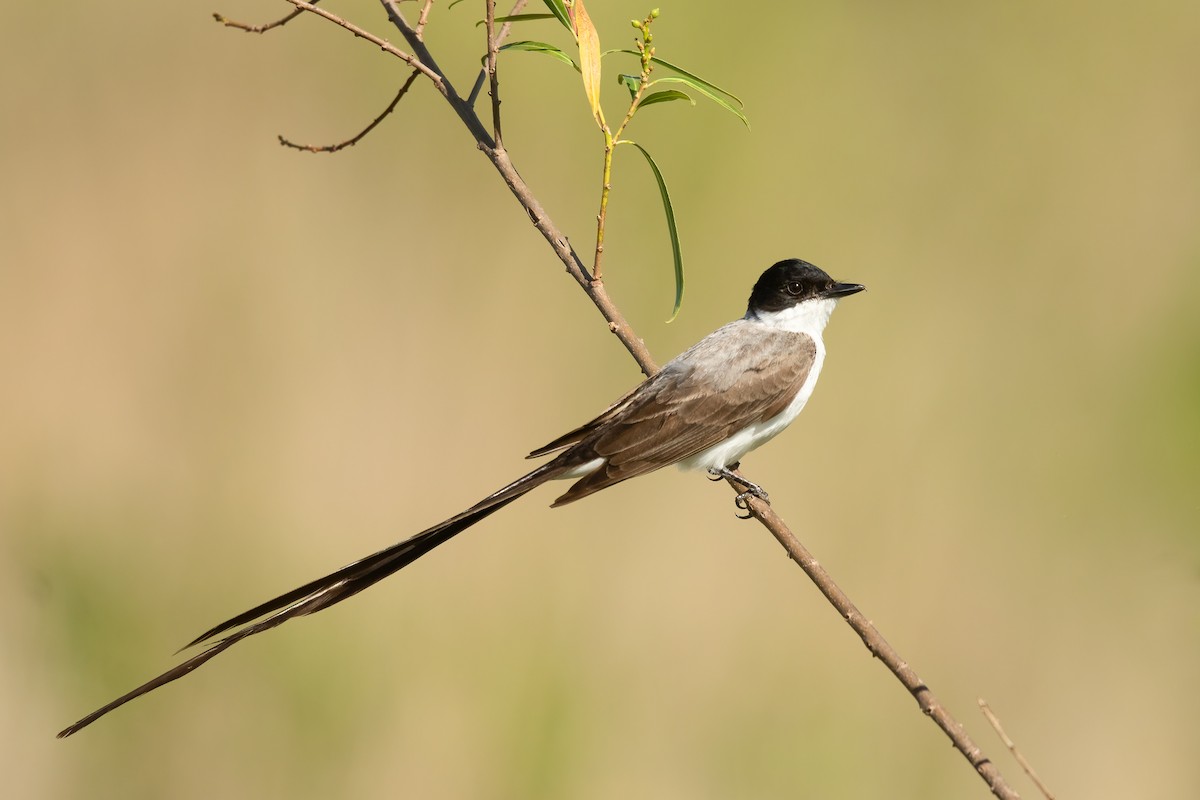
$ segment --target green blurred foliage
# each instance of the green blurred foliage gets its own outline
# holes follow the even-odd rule
[[[419,83],[394,116],[358,146],[333,157],[284,151],[274,136],[324,143],[348,137],[386,105],[407,70],[317,18],[257,38],[219,27],[207,13],[265,22],[287,7],[263,0],[211,7],[193,4],[15,5],[0,33],[0,375],[0,632],[0,743],[8,796],[25,798],[390,797],[487,798],[984,797],[984,787],[759,528],[735,522],[729,491],[670,471],[551,513],[549,491],[511,509],[359,599],[250,643],[63,743],[56,730],[171,663],[170,651],[217,620],[440,519],[519,473],[524,453],[594,413],[637,380],[637,372],[435,93]],[[871,288],[834,315],[823,383],[794,429],[745,463],[802,537],[1027,796],[1035,795],[974,709],[982,694],[1062,797],[1184,798],[1198,782],[1200,639],[1200,57],[1196,3],[794,4],[754,13],[726,3],[667,4],[654,28],[658,53],[740,94],[755,130],[710,105],[669,104],[639,117],[631,135],[652,150],[672,189],[689,276],[684,312],[670,327],[671,259],[653,179],[632,150],[617,153],[604,274],[614,296],[661,361],[741,311],[752,280],[774,259],[798,255]],[[573,72],[547,58],[512,52],[501,59],[506,142],[521,172],[581,252],[594,231],[602,145]],[[470,86],[481,50],[480,9],[435,7],[428,38],[458,86]],[[589,3],[605,47],[625,46],[646,6]],[[398,42],[373,2],[335,9]]]

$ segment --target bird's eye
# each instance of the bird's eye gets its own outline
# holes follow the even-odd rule
[[[803,290],[802,284],[799,282],[793,281],[788,283],[787,283],[785,288],[788,293],[793,296],[799,296]]]

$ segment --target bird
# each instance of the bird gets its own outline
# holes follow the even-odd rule
[[[671,465],[708,472],[716,479],[730,479],[746,490],[737,496],[743,510],[747,496],[769,497],[761,487],[734,473],[742,457],[779,434],[799,415],[812,394],[827,353],[821,336],[839,299],[864,291],[864,285],[834,281],[822,268],[793,257],[773,264],[755,281],[744,316],[722,326],[683,352],[588,422],[532,451],[527,458],[553,457],[463,511],[404,540],[245,611],[205,631],[179,651],[205,645],[201,652],[87,715],[57,734],[67,738],[120,706],[188,674],[237,643],[297,617],[313,614],[360,593],[550,480],[567,479],[575,481],[551,506],[563,506],[626,480]]]

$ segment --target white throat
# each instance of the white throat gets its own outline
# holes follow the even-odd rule
[[[769,312],[748,312],[745,318],[774,328],[810,335],[820,345],[822,333],[837,303],[837,298],[818,298],[804,301],[798,304],[779,311]]]

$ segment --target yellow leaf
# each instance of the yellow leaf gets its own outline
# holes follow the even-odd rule
[[[601,65],[601,54],[598,34],[586,10],[583,0],[575,0],[572,7],[575,31],[580,53],[580,68],[585,92],[593,115],[598,125],[603,128],[605,124],[600,105]]]

